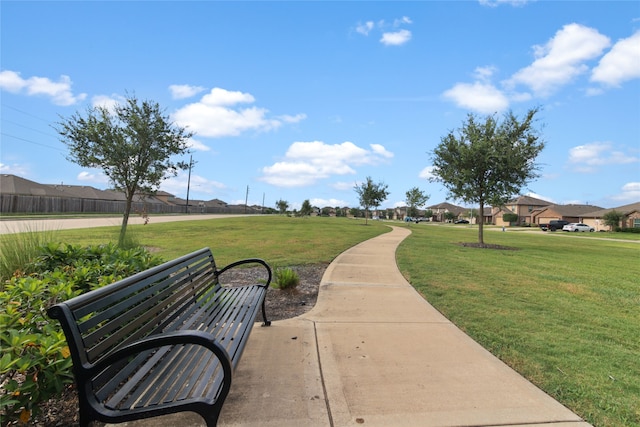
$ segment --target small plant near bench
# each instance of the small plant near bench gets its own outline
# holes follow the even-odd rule
[[[288,290],[296,288],[299,285],[300,281],[299,275],[290,267],[280,267],[275,269],[274,274],[274,280],[272,286],[277,289],[284,290]]]

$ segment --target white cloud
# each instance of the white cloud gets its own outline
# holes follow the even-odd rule
[[[187,142],[187,146],[192,149],[196,151],[210,151],[210,147],[198,140],[193,138],[190,138]]]
[[[623,185],[620,194],[613,196],[612,199],[613,200],[624,203],[632,203],[637,202],[640,198],[640,182],[631,182]]]
[[[531,0],[479,0],[479,2],[482,6],[495,7],[496,7],[503,4],[507,4],[516,7],[523,6],[529,2]]]
[[[608,86],[618,86],[622,83],[629,80],[640,78],[640,31],[638,31],[629,38],[619,40],[612,48],[609,52],[602,57],[599,63],[592,71],[591,80],[593,82],[601,83]]]
[[[385,147],[379,144],[370,144],[371,148],[373,152],[385,158],[391,158],[395,155],[393,153],[388,151]]]
[[[536,95],[544,97],[548,96],[564,85],[568,84],[577,76],[586,72],[588,68],[585,62],[599,56],[610,44],[610,39],[592,28],[573,23],[566,25],[560,30],[543,46],[534,46],[535,60],[532,64],[516,72],[506,84],[512,86],[523,84],[532,89]]]
[[[405,16],[402,17],[402,18],[394,20],[394,26],[397,27],[404,24],[411,24],[413,23],[411,19],[409,17]]]
[[[189,186],[190,198],[191,200],[194,194],[204,194],[212,196],[211,199],[219,191],[227,189],[227,186],[222,183],[205,178],[192,172],[190,182],[189,179],[188,171],[183,171],[179,171],[177,176],[168,178],[163,181],[160,186],[160,189],[181,198],[186,198],[187,188]]]
[[[187,85],[170,85],[169,88],[173,99],[182,99],[191,97],[206,90],[206,87]]]
[[[367,21],[366,23],[362,24],[358,24],[356,27],[356,32],[357,32],[366,36],[368,35],[371,30],[373,30],[373,29],[375,25],[373,21]]]
[[[306,114],[302,113],[294,116],[288,115],[284,115],[276,117],[283,122],[288,123],[297,123],[307,118]]]
[[[111,112],[112,114],[115,113],[115,107],[120,104],[125,102],[126,100],[125,98],[116,94],[111,95],[97,95],[92,97],[91,101],[93,108],[104,108]]]
[[[396,46],[401,45],[406,43],[410,40],[412,35],[410,31],[405,29],[400,30],[395,32],[384,32],[380,40],[381,43],[388,46]]]
[[[402,45],[411,40],[412,35],[411,31],[404,29],[398,29],[400,26],[413,24],[413,22],[409,17],[404,16],[400,18],[394,19],[393,23],[387,23],[383,20],[378,21],[377,23],[373,21],[368,21],[364,23],[358,23],[355,28],[356,32],[365,36],[369,36],[370,33],[375,30],[382,32],[381,38],[379,39],[380,43],[389,46],[397,46]],[[394,29],[391,31],[385,31],[385,29]]]
[[[370,151],[360,147],[348,141],[341,144],[329,145],[319,141],[311,142],[296,142],[291,145],[284,156],[284,160],[262,169],[263,176],[259,179],[273,185],[283,187],[301,187],[313,184],[319,180],[328,178],[334,175],[348,175],[357,173],[353,167],[363,165],[376,165],[393,156],[393,153],[388,152],[382,145],[372,144]]]
[[[476,82],[471,84],[465,83],[458,83],[452,88],[444,92],[443,96],[452,101],[459,106],[465,108],[484,114],[491,114],[503,111],[509,106],[509,100],[502,92],[490,83]]]
[[[69,76],[61,75],[57,82],[48,79],[50,78],[34,76],[27,79],[23,79],[18,72],[8,70],[0,71],[0,89],[15,93],[20,93],[25,91],[28,96],[44,96],[49,97],[54,104],[62,106],[67,106],[75,104],[85,99],[87,95],[84,93],[74,95],[71,89],[72,82]]]
[[[330,186],[336,190],[343,191],[353,190],[355,185],[354,182],[336,182],[330,185]]]
[[[9,174],[24,177],[29,175],[29,169],[26,165],[14,164],[9,165],[9,164],[0,163],[0,173],[5,174]]]
[[[97,172],[81,171],[77,176],[77,180],[83,182],[87,182],[99,184],[108,184],[110,180],[108,177],[101,172]]]
[[[640,158],[632,156],[614,148],[612,142],[593,142],[593,143],[577,146],[570,149],[568,162],[576,172],[591,173],[596,171],[598,166],[627,164],[640,162]]]
[[[219,88],[214,88],[207,94],[203,96],[199,102],[189,104],[177,110],[173,115],[172,119],[181,126],[185,127],[194,132],[199,136],[217,138],[215,137],[236,136],[248,130],[261,131],[267,131],[279,128],[283,122],[289,123],[302,120],[306,117],[303,113],[296,116],[283,116],[279,119],[267,117],[268,110],[256,107],[234,108],[237,104],[252,104],[255,100],[251,94],[234,91],[229,91]]]
[[[436,177],[433,173],[433,170],[436,168],[433,166],[426,166],[419,174],[419,178],[430,180],[429,179],[437,178]]]

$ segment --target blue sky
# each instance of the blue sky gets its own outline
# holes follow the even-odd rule
[[[88,170],[66,160],[66,149],[52,126],[59,120],[94,105],[111,106],[128,94],[158,102],[175,123],[196,133],[190,147],[195,164],[191,175],[189,199],[220,199],[230,203],[244,203],[248,186],[250,204],[273,206],[281,198],[297,209],[306,198],[315,206],[358,206],[354,186],[369,177],[388,185],[389,197],[380,207],[404,206],[405,192],[416,186],[431,196],[427,205],[449,201],[444,186],[429,181],[432,150],[449,131],[459,129],[469,114],[501,116],[510,110],[520,117],[530,108],[541,106],[537,124],[547,145],[538,159],[543,174],[520,192],[556,203],[587,203],[609,208],[640,201],[640,4],[636,1],[472,1],[228,2],[194,1],[40,2],[3,0],[0,5],[1,21],[0,85],[1,107],[0,172],[50,184],[59,183],[109,188],[99,170]],[[185,199],[188,179],[186,172],[164,182],[160,188]]]

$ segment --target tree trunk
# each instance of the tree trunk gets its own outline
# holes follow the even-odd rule
[[[132,204],[133,193],[132,195],[127,195],[126,202],[125,211],[124,213],[119,236],[118,245],[123,248],[124,245],[126,232]]]
[[[479,211],[478,215],[479,219],[478,226],[478,242],[480,245],[484,245],[483,234],[483,230],[484,214],[483,216],[484,208],[484,200],[480,200],[479,207]]]

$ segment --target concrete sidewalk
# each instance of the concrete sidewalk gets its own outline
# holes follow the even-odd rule
[[[429,305],[403,278],[396,266],[395,252],[398,245],[411,231],[394,226],[392,231],[351,248],[335,259],[323,277],[316,306],[302,317],[274,322],[270,328],[255,327],[234,379],[231,391],[219,420],[220,426],[407,426],[525,426],[584,427],[589,425],[486,351]],[[182,425],[187,426],[205,425],[198,415],[180,414],[128,424],[150,426]]]

